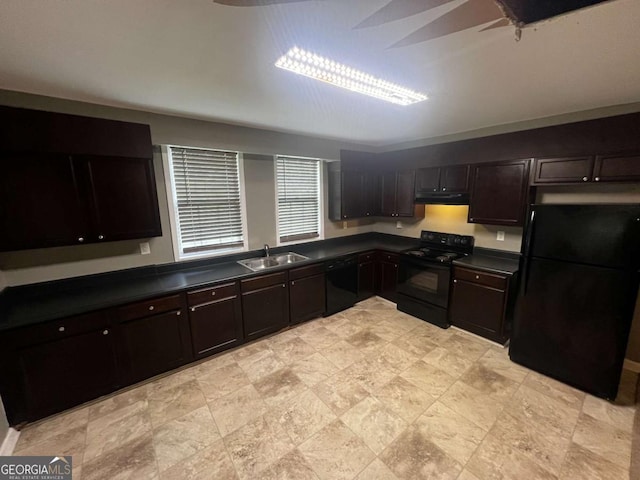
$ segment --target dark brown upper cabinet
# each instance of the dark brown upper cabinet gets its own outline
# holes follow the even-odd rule
[[[598,182],[604,183],[609,182],[635,182],[640,181],[640,153],[633,153],[605,155],[565,158],[540,158],[535,160],[535,170],[532,185],[583,183]]]
[[[149,126],[29,110],[0,107],[1,138],[0,157],[2,172],[0,176],[0,227],[4,233],[0,240],[0,250],[5,251],[102,242],[138,238],[146,238],[162,235],[153,165]]]
[[[420,169],[416,171],[416,193],[422,192],[468,193],[469,173],[469,165],[459,165],[447,167],[435,167]]]
[[[471,191],[468,222],[472,223],[514,226],[523,226],[525,217],[528,198],[529,169],[530,159],[478,164],[471,167]]]
[[[557,184],[568,183],[581,183],[591,181],[594,163],[594,158],[591,155],[582,157],[554,158],[539,158],[535,160],[535,166],[532,184],[546,184],[553,183]]]
[[[337,162],[336,162],[329,165],[329,215],[331,220],[336,221],[370,217],[379,214],[379,176],[375,173],[362,170],[342,170]]]
[[[424,205],[415,206],[415,171],[411,171],[391,172],[383,173],[380,177],[380,215],[392,217],[412,217],[420,214],[419,210],[424,213]]]

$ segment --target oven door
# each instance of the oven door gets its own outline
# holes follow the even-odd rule
[[[448,306],[449,293],[451,270],[450,265],[433,263],[405,255],[401,255],[400,261],[398,283],[398,293],[445,308]]]

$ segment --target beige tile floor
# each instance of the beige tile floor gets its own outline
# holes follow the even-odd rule
[[[105,399],[23,429],[14,454],[73,454],[75,479],[359,479],[458,479],[463,480],[514,479],[631,479],[630,464],[639,462],[640,428],[634,426],[636,377],[628,371],[624,374],[619,405],[597,399],[510,362],[507,351],[456,329],[441,330],[395,310],[395,305],[374,297],[343,313],[310,322]]]

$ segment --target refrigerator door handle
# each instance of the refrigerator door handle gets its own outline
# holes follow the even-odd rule
[[[535,225],[535,210],[532,210],[525,240],[524,248],[523,269],[522,276],[523,282],[523,294],[526,295],[529,273],[529,266],[530,262],[533,237],[533,233]]]

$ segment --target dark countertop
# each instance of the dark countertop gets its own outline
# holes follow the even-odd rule
[[[516,253],[475,247],[472,255],[454,261],[453,264],[458,266],[471,268],[486,271],[492,273],[512,275],[518,272],[519,266],[519,261],[520,255]]]
[[[271,249],[274,254],[290,251],[307,256],[309,260],[298,262],[292,266],[285,266],[254,273],[236,261],[261,256],[263,251],[257,250],[211,259],[152,266],[16,287],[9,287],[0,293],[0,331],[12,329],[125,304],[127,303],[203,287],[216,283],[272,273],[352,254],[378,249],[397,253],[415,247],[420,243],[417,239],[377,233],[370,233]]]

